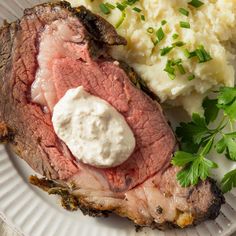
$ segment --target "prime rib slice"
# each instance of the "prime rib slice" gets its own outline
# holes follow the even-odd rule
[[[175,137],[162,112],[160,105],[134,85],[140,82],[135,73],[128,67],[112,59],[108,53],[109,46],[125,44],[126,40],[116,34],[115,29],[102,18],[93,14],[83,7],[73,8],[66,2],[41,4],[31,9],[26,9],[22,18],[16,22],[3,26],[0,31],[0,121],[0,141],[8,141],[15,152],[23,159],[37,172],[46,178],[40,180],[35,176],[30,178],[31,183],[40,187],[49,193],[62,195],[62,202],[64,207],[73,210],[79,207],[84,213],[92,215],[100,215],[113,212],[133,220],[137,225],[161,228],[173,226],[185,227],[209,219],[214,219],[219,213],[220,207],[224,199],[215,182],[209,179],[199,183],[196,187],[181,188],[176,181],[175,177],[178,170],[170,165],[170,159],[177,146]],[[80,86],[82,84],[87,91],[106,100],[116,108],[125,118],[134,133],[136,140],[136,147],[134,152],[127,161],[118,167],[106,169],[100,169],[88,166],[76,161],[66,146],[54,133],[51,118],[53,107],[68,89]]]

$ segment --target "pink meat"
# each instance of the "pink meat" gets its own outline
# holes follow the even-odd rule
[[[86,91],[107,101],[123,115],[133,132],[136,140],[136,144],[135,151],[126,162],[115,168],[103,169],[95,169],[107,178],[110,188],[114,191],[124,191],[130,189],[146,180],[149,177],[161,170],[163,170],[169,165],[172,154],[176,144],[175,138],[163,115],[159,105],[133,85],[124,70],[119,67],[119,63],[110,59],[108,60],[102,57],[94,59],[89,55],[89,43],[78,43],[81,33],[80,27],[68,27],[68,25],[75,25],[73,17],[63,21],[56,21],[52,25],[47,27],[41,36],[41,40],[39,48],[38,60],[39,66],[35,82],[32,87],[32,100],[37,102],[38,97],[44,97],[40,104],[52,112],[53,107],[68,89],[74,88],[82,85]],[[71,177],[62,175],[60,179]],[[42,90],[45,95],[42,96]],[[79,169],[80,163],[77,163]]]

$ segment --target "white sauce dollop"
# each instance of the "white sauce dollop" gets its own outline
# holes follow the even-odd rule
[[[85,91],[83,87],[81,86],[68,90],[55,106],[53,111],[52,120],[55,132],[62,141],[64,141],[74,156],[80,161],[87,164],[98,167],[113,167],[119,165],[128,159],[134,150],[135,146],[135,139],[133,133],[123,117],[114,107],[104,100],[98,97],[92,95]]]

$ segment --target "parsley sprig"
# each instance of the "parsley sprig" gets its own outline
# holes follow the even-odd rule
[[[186,187],[191,185],[195,185],[201,180],[207,180],[205,179],[211,175],[211,169],[219,167],[216,163],[208,158],[208,154],[214,149],[220,154],[224,153],[225,157],[232,161],[236,161],[236,132],[225,133],[224,128],[228,125],[232,125],[236,120],[236,88],[223,87],[218,91],[218,95],[217,99],[212,99],[206,98],[203,103],[204,112],[204,116],[194,113],[192,116],[192,121],[187,123],[180,123],[180,126],[176,128],[176,133],[181,143],[181,150],[176,152],[172,160],[172,164],[176,166],[183,167],[177,175],[177,179],[182,187]],[[223,192],[228,192],[234,187],[236,187],[236,170],[233,170],[225,175],[221,183]],[[223,111],[224,115],[222,119],[216,125],[216,120],[220,111]]]

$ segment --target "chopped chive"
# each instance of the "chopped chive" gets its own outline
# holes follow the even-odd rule
[[[122,14],[120,18],[116,24],[115,23],[115,27],[116,29],[120,27],[120,25],[124,22],[126,15],[125,11],[122,11]]]
[[[135,4],[138,0],[127,0],[125,1],[127,5],[131,5]]]
[[[173,40],[174,39],[176,39],[180,36],[176,33],[172,35]]]
[[[166,20],[162,20],[161,23],[162,26],[166,24],[168,22]]]
[[[201,1],[197,0],[193,0],[189,2],[188,3],[188,4],[196,8],[198,8],[202,6],[203,5],[205,4]]]
[[[184,28],[188,28],[189,30],[190,26],[190,23],[188,22],[180,21],[180,27]]]
[[[189,11],[183,8],[179,8],[179,11],[182,15],[189,16]]]
[[[172,60],[171,63],[172,66],[178,65],[178,64],[182,63],[182,59],[175,59],[177,60]]]
[[[174,74],[175,70],[174,67],[171,66],[171,63],[168,62],[165,69],[163,70],[166,71],[167,73]]]
[[[177,47],[181,47],[185,45],[185,43],[181,41],[178,41],[172,44],[172,45]]]
[[[133,10],[139,13],[142,11],[140,8],[134,7]]]
[[[102,2],[99,6],[100,10],[105,14],[106,14],[106,15],[110,13],[110,9],[103,3]]]
[[[173,48],[174,47],[166,47],[162,49],[160,49],[161,54],[160,52],[161,56],[163,56],[169,53]]]
[[[154,32],[154,28],[153,27],[149,27],[147,30],[148,33],[152,34]]]
[[[177,64],[177,67],[179,71],[182,75],[186,73],[186,72],[182,64]]]
[[[157,37],[159,42],[163,39],[164,39],[165,35],[161,26],[157,31],[156,34]]]
[[[199,60],[199,63],[201,63],[205,62],[204,56],[201,50],[200,49],[196,49],[196,54]]]
[[[105,3],[105,5],[109,8],[113,10],[114,8],[115,10],[115,6],[109,3]]]
[[[125,5],[118,3],[116,3],[116,7],[121,11],[124,11],[126,7]]]
[[[209,53],[205,50],[204,46],[200,45],[198,49],[196,49],[196,54],[199,60],[199,63],[202,63],[212,60],[212,58]]]
[[[197,56],[196,53],[196,51],[189,52],[186,48],[184,51],[184,55],[188,58],[190,59],[191,58]]]
[[[144,21],[145,21],[145,16],[143,15],[141,15],[141,20]]]
[[[189,53],[188,49],[184,49],[183,54],[184,52],[185,57],[190,58],[190,51]]]
[[[171,80],[174,80],[175,78],[175,70],[173,66],[172,65],[172,61],[170,60],[168,60],[166,65],[164,71],[167,72],[168,75]]]
[[[127,3],[129,2],[125,0],[120,3],[121,4],[126,7],[130,4]]]
[[[188,80],[190,81],[194,79],[195,79],[195,75],[191,74],[193,75],[188,76]]]
[[[197,56],[196,51],[192,51],[191,53],[190,51],[190,57],[188,58],[191,58]]]
[[[151,39],[155,47],[158,43],[158,40],[155,40],[155,41],[152,39]]]
[[[176,78],[175,74],[172,74],[168,73],[168,77],[172,80],[174,80]]]

